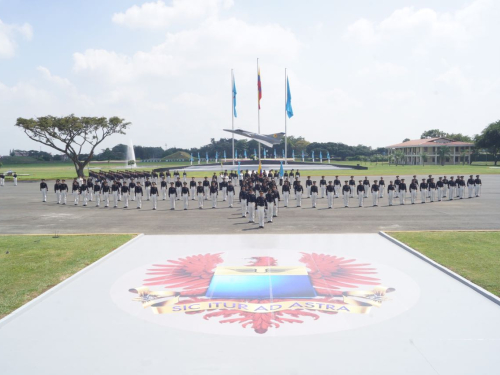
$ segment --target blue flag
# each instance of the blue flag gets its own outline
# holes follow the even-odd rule
[[[254,149],[254,154],[257,158],[258,157],[256,149]]]
[[[312,151],[312,158],[314,161],[314,151]]]
[[[287,92],[286,107],[286,111],[288,118],[290,118],[294,115],[291,103],[291,99],[292,99],[291,95],[289,81],[287,76]]]
[[[330,155],[328,151],[327,154],[327,159],[330,159]]]
[[[238,162],[238,173],[237,171],[238,175],[238,179],[241,173],[240,170],[240,162]]]
[[[246,160],[247,157],[247,150],[244,150],[244,156]]]
[[[191,152],[190,156],[190,160],[192,163],[193,160],[193,156]]]
[[[200,159],[200,153],[198,151],[198,159]]]
[[[215,156],[216,162],[218,158],[218,153],[216,150]]]
[[[206,152],[206,159],[207,163],[209,159],[208,155],[208,152]]]
[[[302,158],[304,158],[304,150],[302,150]]]
[[[235,150],[235,157],[237,160],[238,156],[238,152],[239,151]]]
[[[274,158],[276,158],[276,149],[274,149]]]
[[[285,158],[285,151],[286,150],[282,149],[282,157]]]
[[[322,158],[322,151],[320,151],[320,155],[319,156],[321,160]]]
[[[283,164],[284,163],[280,162],[280,171],[279,173],[281,178],[283,178],[284,174],[284,169]]]
[[[233,102],[233,109],[234,117],[237,117],[236,104],[236,97],[237,93],[236,89],[234,75],[233,77],[233,86],[232,90]]]
[[[224,149],[224,159],[226,159],[226,151]]]
[[[292,152],[292,158],[295,159],[295,154],[293,149]]]

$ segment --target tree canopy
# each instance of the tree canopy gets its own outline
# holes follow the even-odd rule
[[[446,138],[451,139],[455,141],[468,142],[473,142],[473,141],[472,137],[458,133],[447,133],[438,129],[432,129],[430,130],[424,131],[421,135],[421,139],[432,138]]]
[[[130,123],[118,117],[112,117],[108,119],[104,117],[78,117],[72,115],[64,117],[46,116],[33,119],[18,118],[15,126],[21,128],[30,139],[50,147],[68,156],[73,162],[78,176],[83,176],[85,167],[93,158],[95,148],[105,139],[114,134],[124,134]],[[84,154],[83,151],[89,152]]]
[[[500,120],[492,123],[485,128],[480,134],[476,136],[476,147],[481,148],[488,149],[494,157],[495,165],[497,165],[498,157],[500,150]]]

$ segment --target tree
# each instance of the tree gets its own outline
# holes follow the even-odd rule
[[[403,152],[404,151],[398,150],[394,153],[394,157],[395,161],[397,167],[398,164],[402,164],[402,162],[405,156]]]
[[[425,152],[423,152],[419,154],[420,158],[421,158],[422,166],[424,166],[426,161],[427,161],[428,154]]]
[[[451,151],[450,147],[447,146],[437,147],[437,152],[440,159],[441,165],[443,166],[445,162],[445,158],[450,156],[451,155]]]
[[[478,135],[476,137],[475,143],[478,148],[483,148],[488,149],[494,158],[494,164],[496,167],[498,159],[498,155],[500,151],[500,120],[497,121],[489,125]]]
[[[403,141],[403,143],[411,140],[409,138],[405,138]]]
[[[21,128],[29,138],[39,143],[43,144],[61,152],[68,156],[73,162],[78,176],[84,176],[84,170],[87,165],[93,158],[95,148],[105,139],[114,134],[124,134],[130,123],[117,117],[112,117],[108,119],[104,117],[77,117],[72,115],[64,117],[60,117],[48,116],[31,119],[18,118],[15,126]],[[86,157],[80,160],[83,149],[90,147],[90,151]]]
[[[421,135],[421,139],[432,138],[437,138],[446,137],[447,135],[448,134],[444,132],[439,130],[440,129],[431,129],[433,130],[424,131]]]

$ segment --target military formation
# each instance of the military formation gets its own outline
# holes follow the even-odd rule
[[[152,210],[157,210],[159,201],[169,201],[168,206],[170,210],[182,209],[187,211],[191,201],[195,201],[194,205],[200,210],[210,207],[215,210],[221,202],[227,202],[227,208],[240,207],[242,217],[247,218],[250,223],[258,223],[260,228],[264,228],[265,223],[272,223],[274,218],[278,217],[280,205],[286,208],[291,206],[293,198],[295,207],[302,207],[303,199],[310,199],[311,208],[316,208],[318,199],[327,198],[327,209],[333,209],[335,198],[339,198],[343,207],[362,207],[367,204],[377,207],[381,199],[387,196],[387,206],[422,203],[430,203],[438,201],[480,197],[482,183],[479,175],[470,175],[468,179],[463,176],[445,176],[434,178],[431,174],[426,178],[419,179],[415,176],[407,179],[396,176],[394,180],[386,181],[383,177],[371,180],[367,178],[356,180],[353,175],[347,180],[341,181],[337,175],[334,180],[327,181],[323,175],[317,182],[308,175],[303,186],[300,171],[265,171],[259,172],[246,170],[239,173],[235,171],[216,173],[199,181],[193,177],[188,178],[186,171],[167,172],[111,172],[91,173],[88,179],[57,180],[53,187],[57,204],[70,204],[87,206],[91,203],[97,207],[132,208],[141,209],[144,201],[152,201]],[[40,186],[43,202],[47,202],[48,184],[42,179]]]

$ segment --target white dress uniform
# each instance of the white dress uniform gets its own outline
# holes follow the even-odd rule
[[[318,196],[318,192],[314,190],[317,190],[317,185],[316,187],[314,184],[311,188],[311,200],[312,208],[316,208],[317,200]],[[312,189],[315,188],[316,188],[316,189]]]
[[[94,195],[96,199],[96,207],[98,207],[100,206],[101,198],[101,193],[100,188],[101,189],[100,185],[94,185],[94,189],[96,186],[100,189],[98,190],[94,190]]]
[[[395,186],[390,184],[388,187],[388,205],[391,206],[393,205],[394,191],[396,190],[392,190],[390,189],[395,189]]]
[[[342,192],[344,204],[344,207],[348,207],[349,203],[349,198],[352,193],[353,195],[353,191],[356,187],[355,186],[343,185],[342,188]]]
[[[217,188],[216,186],[212,186],[210,189],[210,195],[212,203],[212,208],[216,208],[217,206],[217,194],[218,196]]]
[[[78,186],[76,185],[72,185],[72,192],[74,200],[74,205],[78,205],[79,201],[79,193]],[[75,189],[76,186],[76,191]]]
[[[402,188],[401,189],[401,185],[405,184],[402,182],[399,187],[399,192],[400,204],[403,205],[405,204],[406,193],[405,188],[406,187]]]
[[[365,187],[361,185],[357,185],[359,186],[357,187],[362,186],[363,191],[362,189],[361,191],[357,190],[358,196],[359,207],[363,207],[364,199],[364,197]]]
[[[110,190],[109,186],[106,186],[107,190],[106,192],[103,187],[103,200],[105,204],[105,207],[108,207],[109,205],[109,188]]]
[[[411,203],[414,204],[417,198],[417,189],[415,188],[410,187],[410,193]]]
[[[195,185],[191,185],[192,180],[190,183],[190,192],[192,200],[195,200],[196,194],[196,183]]]
[[[163,186],[161,186],[162,198],[164,200],[166,200],[167,196],[167,185]],[[161,183],[163,182],[165,181],[161,181]]]
[[[329,187],[327,187],[327,200],[328,208],[333,208],[335,192],[335,188],[334,185],[329,185]]]
[[[265,198],[260,196],[258,197],[257,198],[257,204],[256,208],[258,221],[260,227],[264,227],[265,217],[265,211],[266,207],[265,204],[261,205],[258,205],[263,203],[261,202],[266,202]]]
[[[142,197],[143,195],[142,188],[143,187],[140,186],[136,187],[136,192],[135,190],[137,203],[137,208],[141,208],[142,206]]]
[[[372,200],[373,206],[377,206],[378,204],[378,200],[379,196],[378,195],[379,191],[374,189],[374,187],[372,184],[372,190],[374,190],[370,193],[372,193]]]
[[[229,207],[233,207],[234,197],[235,192],[234,190],[234,186],[232,191],[228,191],[227,193],[228,199],[228,203]]]
[[[197,188],[196,192],[197,194],[198,204],[199,208],[203,208],[204,198],[204,191],[203,186],[199,185]]]
[[[326,181],[322,180],[320,182],[321,198],[324,198],[326,195]]]
[[[17,177],[15,174],[13,178],[14,182],[14,186],[17,186]]]
[[[184,210],[187,210],[189,205],[189,190],[187,187],[183,187],[181,191],[182,195],[183,205]]]
[[[42,201],[45,202],[46,202],[47,198],[48,185],[44,182],[41,182],[40,185],[40,190],[42,194]]]
[[[273,217],[274,203],[274,198],[271,194],[271,198],[270,196],[268,200],[268,196],[266,194],[265,198],[267,202],[266,217],[268,222],[272,222]],[[269,201],[270,199],[271,201],[271,202]],[[260,218],[259,221],[260,223]],[[259,210],[259,207],[258,208]]]
[[[177,190],[175,187],[170,187],[168,191],[168,194],[170,202],[170,208],[171,210],[175,210],[175,205]]]
[[[249,222],[255,222],[255,202],[249,202],[247,199],[247,209],[249,216]]]
[[[296,190],[296,195],[297,207],[300,207],[301,206],[301,202],[303,190]],[[303,189],[302,187],[299,188]]]

